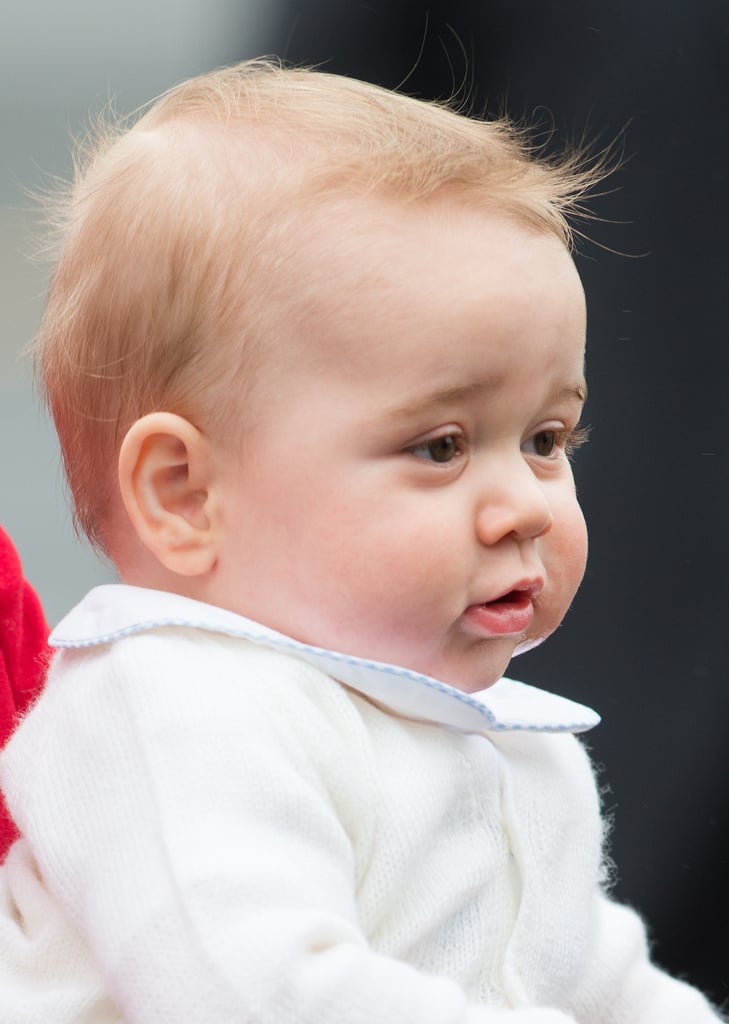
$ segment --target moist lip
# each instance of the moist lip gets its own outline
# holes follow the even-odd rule
[[[539,586],[526,586],[511,589],[493,600],[469,607],[466,611],[465,620],[471,630],[482,636],[489,637],[516,635],[524,633],[531,623],[534,613],[533,600]]]

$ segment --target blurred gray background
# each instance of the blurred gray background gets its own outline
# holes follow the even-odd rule
[[[80,136],[89,118],[113,100],[120,113],[129,113],[182,78],[270,49],[272,28],[277,22],[277,0],[77,0],[0,0],[0,520],[20,550],[26,574],[39,592],[52,624],[91,586],[111,579],[111,570],[74,536],[67,510],[53,430],[34,393],[30,362],[22,354],[37,332],[48,268],[28,257],[39,249],[38,210],[27,193],[48,186],[54,175],[67,178],[71,167],[71,138]]]

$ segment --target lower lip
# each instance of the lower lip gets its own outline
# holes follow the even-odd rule
[[[509,600],[470,606],[466,611],[464,617],[467,625],[480,634],[486,636],[506,636],[523,634],[530,625],[534,615],[534,608],[531,596],[526,592],[513,594]]]

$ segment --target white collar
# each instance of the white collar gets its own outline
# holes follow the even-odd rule
[[[481,693],[469,694],[411,670],[327,650],[296,641],[265,626],[218,607],[170,593],[117,584],[96,587],[57,625],[49,641],[56,648],[80,648],[104,644],[128,635],[164,627],[189,627],[236,637],[285,652],[309,664],[399,715],[472,733],[487,731],[524,730],[540,732],[583,732],[599,724],[600,716],[590,708],[554,694],[504,677]]]

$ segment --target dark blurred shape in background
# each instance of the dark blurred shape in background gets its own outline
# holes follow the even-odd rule
[[[566,624],[546,646],[516,662],[513,674],[596,706],[605,723],[588,738],[594,758],[604,767],[605,805],[614,816],[612,851],[618,866],[617,896],[641,909],[653,927],[656,960],[721,1001],[729,999],[729,508],[727,421],[729,382],[726,309],[729,286],[729,225],[726,196],[729,159],[729,6],[725,0],[614,0],[610,4],[589,0],[279,0],[280,18],[267,49],[294,63],[311,63],[428,98],[462,97],[471,110],[536,120],[555,146],[587,136],[602,145],[618,140],[625,162],[592,208],[601,219],[585,226],[592,242],[580,242],[577,261],[588,296],[591,445],[578,457],[576,475],[591,534],[591,559],[586,581]]]

